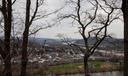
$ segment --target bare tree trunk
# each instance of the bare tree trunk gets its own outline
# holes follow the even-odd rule
[[[3,72],[4,76],[12,76],[11,63],[11,59],[10,46],[10,40],[11,26],[10,27],[11,23],[7,18],[8,22],[4,21],[6,22],[5,26],[6,30],[5,33],[4,46],[5,55],[3,56],[4,64],[4,74]]]
[[[124,76],[127,76],[128,74],[128,14],[126,18],[124,18],[124,26],[125,24],[124,29]]]
[[[88,57],[86,56],[84,56],[84,68],[85,76],[90,76],[88,72]]]
[[[36,7],[34,12],[32,16],[31,15],[31,20],[30,17],[30,11],[31,7],[30,9],[31,5],[31,0],[27,0],[26,3],[26,12],[25,25],[25,29],[23,33],[23,38],[22,49],[22,53],[21,66],[21,72],[20,76],[27,76],[27,69],[28,55],[27,49],[28,43],[28,41],[29,29],[35,17],[38,10],[38,7],[39,3],[38,5],[39,0],[36,0]]]
[[[4,63],[4,71],[3,76],[12,76],[11,63],[11,59],[10,46],[10,41],[11,29],[12,15],[12,7],[11,0],[8,0],[5,2],[2,3],[6,5],[3,6],[3,12],[2,12],[4,16],[4,30],[5,28],[4,35],[4,53],[3,57]]]
[[[6,57],[8,58],[4,59],[4,69],[3,76],[12,76],[11,63],[10,57]]]
[[[127,76],[128,74],[128,0],[121,0],[123,1],[122,4],[122,8],[124,21],[124,76]]]
[[[22,53],[21,66],[21,72],[20,76],[27,76],[27,69],[28,55],[27,49],[28,43],[28,36],[30,24],[29,19],[30,21],[30,9],[31,1],[29,0],[27,0],[26,7],[26,16],[25,25],[25,29],[23,33],[23,37],[22,48]]]
[[[28,36],[28,32],[26,30],[23,35],[23,39],[22,48],[22,57],[21,62],[22,60],[21,65],[21,72],[20,76],[26,76],[26,73],[27,69],[26,71],[27,67],[28,58],[27,55],[28,57],[27,50],[28,38],[27,34]]]

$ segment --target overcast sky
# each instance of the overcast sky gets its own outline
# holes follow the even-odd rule
[[[70,38],[78,38],[76,39],[82,38],[80,34],[78,32],[78,27],[76,26],[72,26],[71,22],[68,20],[66,20],[61,23],[57,25],[50,28],[44,29],[39,31],[36,35],[37,37],[48,38],[58,38],[57,35],[59,34],[63,34],[69,37]],[[123,22],[119,20],[113,23],[108,27],[109,29],[108,28],[108,33],[112,33],[114,37],[119,38],[123,38]],[[52,12],[50,11],[55,11],[57,9],[62,8],[60,7],[64,6],[65,2],[64,4],[64,0],[46,0],[46,4],[44,8],[46,8],[44,9],[48,11]],[[25,7],[17,3],[16,6],[18,8],[22,7],[25,8]],[[67,8],[68,9],[62,10],[65,12],[70,12],[71,10]],[[55,16],[51,16],[47,19],[50,19]],[[21,12],[21,9],[17,10]],[[42,24],[44,20],[41,20]],[[38,22],[34,23],[37,24],[38,24]],[[23,4],[25,4],[24,2]]]
[[[71,26],[71,24],[67,21],[64,22],[59,25],[55,27],[50,28],[39,31],[37,34],[38,37],[53,38],[58,38],[55,36],[59,33],[63,34],[69,37],[70,38],[81,38],[80,34],[78,33],[76,32],[78,32],[78,28],[73,26]],[[117,21],[113,23],[109,26],[108,33],[112,33],[114,37],[119,38],[123,38],[123,22],[118,20],[119,21]],[[52,10],[57,9],[64,5],[64,1],[62,0],[47,0],[47,2],[49,10]],[[64,10],[67,11],[71,11],[69,10]]]

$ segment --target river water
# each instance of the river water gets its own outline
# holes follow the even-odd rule
[[[115,71],[113,72],[108,72],[96,73],[91,73],[91,75],[89,76],[123,76],[123,72]],[[61,76],[84,76],[84,74],[73,74],[71,75],[58,75]]]

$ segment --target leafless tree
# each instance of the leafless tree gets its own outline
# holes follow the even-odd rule
[[[28,62],[28,52],[27,52],[27,46],[28,46],[28,35],[29,35],[29,29],[35,17],[38,10],[38,7],[39,7],[39,0],[36,0],[36,8],[35,8],[34,14],[32,15],[32,17],[30,16],[30,9],[31,9],[31,0],[28,0],[26,1],[26,18],[25,18],[25,28],[23,33],[23,42],[22,42],[22,58],[21,58],[21,72],[20,72],[20,76],[28,76],[26,75],[27,62]],[[30,19],[31,18],[31,19]]]
[[[4,49],[1,48],[0,51],[0,53],[4,61],[4,67],[3,76],[12,76],[11,64],[11,60],[10,47],[10,39],[11,33],[12,19],[12,0],[3,0],[1,1],[2,5],[0,5],[0,11],[1,11],[4,18]]]
[[[60,19],[71,18],[73,19],[73,22],[77,22],[79,26],[79,32],[82,37],[84,42],[84,47],[87,49],[85,49],[82,47],[76,44],[72,44],[72,43],[69,45],[73,45],[79,48],[83,52],[84,56],[84,62],[85,76],[88,76],[88,60],[90,56],[94,53],[97,48],[107,36],[107,29],[109,28],[107,28],[114,20],[119,19],[120,15],[120,13],[114,13],[117,11],[119,12],[118,8],[115,8],[114,5],[116,3],[109,4],[111,3],[107,3],[109,2],[105,0],[93,0],[95,1],[88,0],[91,5],[93,6],[93,13],[89,11],[92,11],[92,10],[88,11],[81,11],[86,7],[82,8],[83,7],[82,2],[83,4],[85,0],[70,0],[70,3],[74,3],[76,6],[75,11],[75,15],[74,13],[72,14],[67,15],[69,14],[64,15],[66,14],[61,14],[61,16],[59,16]],[[94,39],[95,37],[95,41],[94,43],[90,45],[89,39],[93,37]],[[87,31],[89,26],[93,26],[93,28],[91,30]],[[102,13],[99,12],[104,12]]]
[[[124,21],[124,76],[127,76],[128,74],[128,49],[127,51],[128,47],[128,0],[122,0],[122,8]]]
[[[32,4],[31,0],[27,0],[26,3],[26,12],[25,16],[26,14],[25,21],[25,28],[23,34],[22,50],[22,52],[21,65],[21,69],[20,76],[26,76],[26,71],[28,59],[28,54],[27,50],[28,44],[28,39],[29,35],[31,35],[37,33],[39,30],[48,28],[56,24],[53,23],[53,25],[49,25],[45,27],[42,27],[37,29],[37,28],[36,26],[36,31],[35,29],[31,31],[30,32],[30,27],[33,23],[34,21],[44,18],[48,16],[56,13],[60,10],[63,8],[61,8],[59,9],[54,11],[47,14],[41,15],[37,15],[39,10],[39,7],[43,5],[44,1],[45,0],[36,0],[35,7],[35,11],[34,9],[33,15],[31,11],[32,5]]]
[[[13,37],[15,36],[14,32],[16,31],[14,29],[16,28],[12,28],[15,26],[12,26],[13,22],[12,18],[14,14],[13,12],[12,14],[12,5],[17,1],[15,0],[3,0],[1,1],[0,2],[0,10],[3,16],[4,26],[2,27],[4,32],[4,40],[3,45],[4,43],[4,47],[3,49],[1,45],[0,49],[0,53],[3,59],[5,64],[4,63],[5,67],[4,72],[3,74],[6,76],[12,76],[11,67],[11,56],[13,52],[12,52],[11,51],[11,45],[15,47],[15,45],[11,44],[11,41],[10,40],[12,39],[14,43],[16,38],[17,37]],[[27,0],[26,3],[26,15],[25,22],[24,21],[24,20],[21,21],[25,23],[23,23],[25,25],[24,28],[25,28],[23,34],[22,50],[22,57],[21,62],[22,60],[21,67],[21,76],[26,76],[26,72],[27,62],[28,61],[27,56],[28,55],[27,52],[28,36],[34,34],[38,32],[39,30],[44,29],[51,27],[51,25],[45,26],[47,27],[36,28],[36,31],[35,29],[31,31],[30,32],[30,27],[34,21],[39,20],[37,19],[41,19],[50,15],[59,11],[61,8],[60,9],[44,15],[37,15],[39,7],[40,6],[44,3],[44,0],[36,0],[34,4],[35,4],[35,9],[32,9],[32,4],[31,0]],[[14,33],[13,34],[11,38],[11,33]],[[14,48],[12,48],[12,49],[14,52]],[[14,19],[14,21],[18,21],[16,20]],[[10,31],[12,30],[12,32]],[[21,35],[21,32],[20,33]]]

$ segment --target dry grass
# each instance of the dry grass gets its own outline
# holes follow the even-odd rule
[[[46,64],[32,63],[31,64],[29,63],[27,67],[27,72],[28,76],[45,76],[47,74],[57,74],[55,75],[63,74],[67,74],[80,73],[84,72],[84,67],[83,63],[81,63],[75,64],[77,63],[69,64],[63,64],[51,66],[49,66]],[[112,63],[106,62],[94,61],[96,62],[91,62],[92,64],[95,68],[92,69],[92,67],[90,72],[95,72],[106,71],[110,71],[116,69],[117,69],[117,65],[116,65]],[[20,72],[20,64],[13,64],[12,66],[13,76],[19,76]],[[3,66],[0,66],[0,76],[3,76],[1,75]]]

